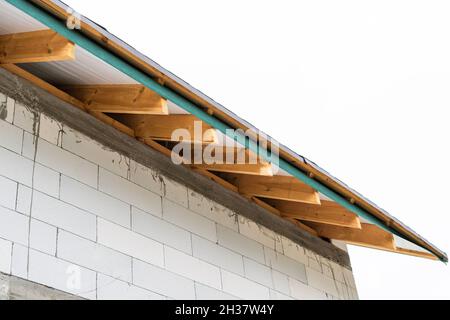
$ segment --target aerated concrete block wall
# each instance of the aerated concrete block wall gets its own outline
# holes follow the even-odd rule
[[[295,244],[291,241],[190,190],[186,187],[107,148],[43,114],[37,113],[0,93],[0,272],[6,277],[30,283],[30,290],[39,291],[40,285],[79,297],[93,299],[358,299],[351,271]],[[22,295],[16,293],[15,298],[39,297],[36,292],[26,295],[22,289]],[[65,298],[64,294],[50,294],[50,298]],[[3,298],[9,298],[3,285]]]

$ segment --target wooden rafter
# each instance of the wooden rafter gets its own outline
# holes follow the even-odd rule
[[[201,168],[193,166],[191,168],[195,171],[207,177],[226,188],[235,192],[239,192],[238,191],[237,187],[227,181],[208,171],[202,168]]]
[[[396,251],[396,247],[394,238],[392,234],[386,231],[385,231],[374,225],[365,223],[361,223],[361,229],[349,228],[335,226],[323,224],[308,222],[308,225],[315,229],[320,237],[343,241],[351,244],[384,250],[391,251]]]
[[[138,114],[159,115],[168,115],[168,109],[166,100],[161,97],[157,94],[149,89],[141,85],[112,85],[77,85],[60,87],[62,90],[86,104],[90,110],[99,112],[108,113]]]
[[[238,175],[228,175],[229,180],[238,187],[240,193],[247,194],[264,198],[275,199],[320,205],[321,204],[319,195],[315,190],[307,185],[302,183],[296,178],[289,176],[260,176]]]
[[[41,79],[37,77],[25,70],[13,64],[1,64],[0,67],[5,69],[14,74],[27,80],[65,102],[66,102],[80,109],[89,113],[101,121],[108,124],[112,126],[118,130],[130,136],[134,137],[134,131],[130,128],[105,114],[99,112],[91,111],[87,108],[85,104],[73,97]]]
[[[214,172],[243,174],[250,175],[257,175],[270,176],[273,174],[271,164],[263,160],[244,148],[240,147],[226,147],[214,144],[199,146],[200,145],[194,146],[191,143],[190,156],[185,158],[192,163],[194,167]]]
[[[186,140],[179,138],[185,142],[198,143],[214,143],[218,140],[216,131],[210,126],[202,122],[193,115],[176,114],[174,115],[121,115],[116,118],[123,123],[134,129],[137,137],[143,139],[150,139],[158,141],[178,141],[179,137],[176,133],[186,136]]]
[[[237,187],[225,180],[204,169],[195,167],[196,166],[192,166],[192,169],[197,172],[212,180],[226,188],[235,192],[238,192]],[[154,149],[160,152],[169,157],[172,157],[173,155],[171,150],[153,140],[149,139],[139,139],[144,143],[145,143]],[[182,160],[181,156],[179,159]]]
[[[399,253],[401,254],[419,257],[437,261],[438,260],[439,260],[436,256],[430,253],[426,252],[413,250],[399,247],[397,247],[395,251],[395,253]]]
[[[322,200],[320,205],[315,205],[298,203],[287,201],[281,201],[276,200],[268,202],[270,203],[281,212],[282,216],[307,221],[315,222],[332,225],[360,229],[361,227],[360,219],[353,213],[347,210],[336,203],[331,201]]]
[[[315,236],[318,236],[318,232],[314,229],[309,226],[306,225],[295,219],[289,218],[287,218],[287,220],[294,224],[301,229],[302,229]]]
[[[75,45],[71,42],[54,31],[52,30],[42,30],[40,31],[36,31],[19,33],[4,35],[0,35],[0,63],[4,64],[9,63],[26,63],[45,62],[69,60],[73,60],[75,57]]]
[[[203,168],[207,170],[215,172],[232,173],[252,175],[259,176],[272,176],[273,174],[272,165],[269,163],[264,163],[260,162],[255,164],[211,164],[195,165],[195,166]]]
[[[259,206],[265,209],[273,214],[278,215],[276,216],[281,216],[281,214],[278,210],[262,200],[256,197],[248,195],[242,195]]]

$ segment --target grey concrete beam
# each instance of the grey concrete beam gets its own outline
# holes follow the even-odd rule
[[[44,285],[36,283],[13,276],[0,273],[0,300],[85,300],[77,296],[44,286]]]

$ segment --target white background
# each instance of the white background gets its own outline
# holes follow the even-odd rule
[[[314,161],[404,222],[445,251],[450,252],[450,211],[449,207],[450,157],[450,3],[446,1],[287,1],[143,1],[71,0],[65,2],[104,27],[211,97],[294,150]],[[351,246],[350,252],[360,295],[362,299],[409,299],[450,298],[450,269],[442,263]]]

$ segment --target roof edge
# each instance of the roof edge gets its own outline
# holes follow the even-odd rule
[[[259,130],[227,109],[171,73],[153,61],[87,18],[82,17],[82,34],[125,61],[152,78],[156,79],[166,87],[172,90],[199,107],[204,110],[212,111],[214,117],[236,129],[251,130],[257,135]],[[394,217],[370,201],[312,162],[280,144],[280,156],[288,163],[294,166],[306,175],[311,176],[320,183],[328,187],[341,196],[350,204],[355,204],[363,210],[378,219],[388,228],[392,228],[402,237],[420,246],[434,254],[443,262],[447,262],[448,258],[446,253],[442,251]],[[66,20],[69,15],[67,5],[57,0],[33,0],[31,1],[58,19]],[[6,0],[10,3],[18,1]]]

